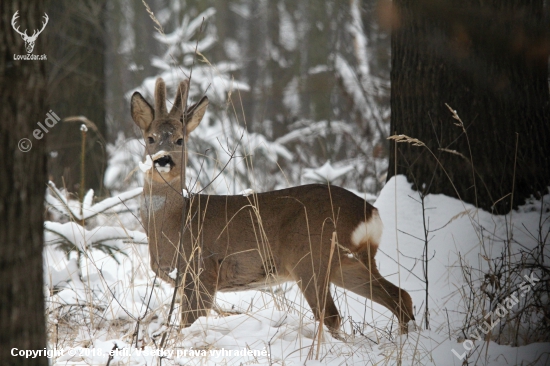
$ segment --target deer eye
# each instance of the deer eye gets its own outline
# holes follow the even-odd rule
[[[155,142],[154,138],[150,137],[148,137],[148,142],[149,144],[153,144]]]
[[[181,138],[177,140],[176,143],[177,145],[181,146],[183,143],[183,139]]]

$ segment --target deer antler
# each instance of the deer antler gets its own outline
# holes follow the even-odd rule
[[[26,33],[27,30],[23,31],[25,32],[23,34],[20,30],[19,32],[19,26],[16,27],[16,19],[19,17],[18,12],[17,10],[16,13],[13,15],[11,23],[13,29],[25,39],[29,37],[28,36]]]
[[[48,23],[49,19],[49,18],[45,12],[44,19],[45,17],[45,22],[43,22],[43,25],[41,30],[37,33],[36,29],[33,33],[33,35],[28,39],[35,41],[38,36],[45,28]]]
[[[45,12],[45,16],[44,14],[45,21],[42,23],[43,25],[41,30],[37,32],[36,29],[33,33],[32,36],[29,37],[26,32],[27,32],[27,28],[24,32],[19,31],[19,26],[16,26],[16,21],[19,16],[17,10],[16,12],[12,18],[11,24],[13,29],[19,34],[20,34],[25,41],[31,41],[29,42],[35,41],[38,36],[45,28],[48,23],[49,19],[49,18]]]

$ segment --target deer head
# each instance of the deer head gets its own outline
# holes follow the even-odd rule
[[[23,32],[19,31],[19,26],[16,27],[16,20],[19,16],[17,10],[12,19],[11,24],[14,30],[19,34],[20,34],[25,43],[26,52],[31,54],[34,48],[35,42],[39,34],[43,31],[47,24],[49,19],[46,12],[44,16],[45,21],[43,23],[42,29],[39,31],[34,30],[32,36],[27,36],[27,29]]]
[[[189,81],[182,81],[178,88],[174,103],[168,114],[166,106],[166,86],[162,78],[158,78],[155,87],[155,105],[154,109],[138,91],[133,94],[131,100],[131,114],[134,121],[141,130],[146,144],[146,154],[151,157],[154,166],[146,172],[146,176],[155,182],[172,184],[181,179],[181,188],[186,188],[185,181],[185,168],[187,161],[187,152],[185,147],[190,133],[199,125],[206,111],[208,104],[208,99],[205,95],[199,102],[187,108],[187,101],[189,89]]]

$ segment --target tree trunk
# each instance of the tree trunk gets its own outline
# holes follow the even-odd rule
[[[498,0],[486,2],[482,5],[477,0],[395,0],[394,4],[392,41],[391,102],[391,134],[403,134],[420,140],[426,144],[427,148],[404,143],[392,143],[388,178],[396,174],[405,174],[416,190],[426,193],[441,193],[461,199],[489,211],[502,214],[521,203],[532,194],[538,197],[548,192],[547,187],[550,182],[550,116],[548,80],[548,58],[550,44],[546,18],[543,12],[543,0]],[[445,103],[457,112],[464,124],[463,128],[457,125]]]
[[[25,55],[24,41],[11,27],[11,19],[15,12],[19,11],[17,22],[21,30],[29,29],[31,35],[33,29],[41,29],[45,10],[44,1],[37,0],[1,1],[0,22],[0,76],[2,88],[0,99],[0,160],[2,167],[0,180],[0,365],[49,365],[46,357],[30,358],[11,356],[11,349],[28,350],[38,350],[46,348],[43,284],[43,210],[46,185],[46,166],[45,141],[33,139],[33,130],[37,128],[37,121],[44,121],[49,110],[46,105],[46,90],[45,61],[14,61],[14,55]],[[45,42],[48,32],[47,26],[38,37],[33,51],[35,55],[49,54]],[[26,153],[19,150],[30,147],[28,142],[32,142],[32,149]],[[23,137],[30,141],[20,142]]]

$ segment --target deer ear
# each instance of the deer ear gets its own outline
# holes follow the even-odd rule
[[[199,125],[206,111],[206,109],[209,103],[208,99],[205,95],[200,101],[189,108],[185,115],[185,119],[187,134],[188,135]]]
[[[149,128],[154,118],[154,113],[153,109],[149,103],[145,100],[139,92],[135,92],[131,98],[131,114],[134,121],[137,126],[143,131],[147,131]]]

